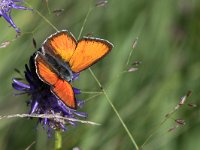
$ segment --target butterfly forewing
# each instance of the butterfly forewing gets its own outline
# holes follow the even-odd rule
[[[71,58],[69,62],[70,65],[73,72],[79,72],[85,69],[86,69],[96,62],[108,53],[112,48],[113,47],[112,44],[105,40],[94,38],[82,38],[78,43],[74,53]]]
[[[44,53],[47,53],[51,55],[56,58],[61,58],[59,59],[66,61],[64,62],[68,62],[71,57],[73,54],[76,47],[76,41],[72,34],[67,31],[60,31],[55,34],[51,35],[43,44],[42,49]]]

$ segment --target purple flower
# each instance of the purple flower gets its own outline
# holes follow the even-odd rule
[[[23,2],[23,0],[0,0],[0,17],[2,16],[16,31],[18,33],[20,33],[20,29],[16,26],[11,17],[11,9],[27,10],[31,10],[33,9],[22,6],[17,5],[16,3]]]
[[[63,117],[65,117],[77,119],[80,117],[86,118],[87,114],[83,112],[78,112],[77,110],[71,109],[68,107],[60,100],[50,91],[50,86],[41,81],[38,77],[36,73],[36,70],[34,62],[34,58],[35,55],[31,56],[29,62],[29,66],[25,64],[25,78],[28,83],[29,84],[26,84],[17,79],[13,79],[13,83],[12,84],[13,88],[22,92],[18,94],[27,94],[31,97],[27,104],[31,107],[29,114],[38,114],[55,115],[59,115]],[[48,132],[50,136],[53,129],[64,131],[66,131],[67,128],[65,124],[68,123],[66,124],[76,125],[76,122],[71,121],[67,121],[63,122],[63,120],[55,118],[39,118],[39,121]],[[83,106],[83,101],[79,100],[76,100],[77,104],[77,107],[80,108]],[[73,88],[75,94],[80,94],[80,90],[76,88]]]

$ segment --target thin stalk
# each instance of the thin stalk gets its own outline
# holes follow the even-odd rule
[[[31,118],[29,117],[34,118],[41,118],[56,119],[62,119],[64,121],[70,121],[83,123],[93,125],[100,125],[100,124],[90,121],[77,119],[73,118],[64,117],[59,115],[43,114],[14,114],[12,115],[0,115],[0,120],[3,119],[18,118],[28,118],[26,117]]]
[[[103,93],[104,92],[97,94],[90,97],[86,99],[85,98],[85,102],[87,102],[98,96],[102,95]]]
[[[90,67],[89,70],[91,74],[101,89],[105,96],[108,102],[116,114],[117,116],[124,128],[132,142],[136,150],[139,150],[139,148],[136,142],[130,132],[123,120],[119,114],[117,110],[113,104],[106,91],[102,86],[100,82],[95,75],[91,69]]]
[[[133,43],[132,48],[129,54],[126,65],[128,66],[130,62],[131,57],[134,49],[136,46],[138,39],[138,38],[137,36]]]
[[[48,23],[51,27],[57,31],[59,30],[44,16],[36,9],[33,10]],[[28,6],[32,8],[32,7],[29,3],[24,1]]]
[[[48,0],[46,0],[46,4],[49,14],[51,14],[50,8],[49,7]]]
[[[81,93],[86,94],[102,94],[102,91],[82,91],[81,89]]]
[[[152,137],[153,136],[157,133],[164,123],[170,118],[171,118],[171,116],[178,110],[175,106],[175,109],[171,112],[166,115],[168,116],[164,116],[166,117],[161,121],[161,123],[156,126],[152,131],[150,135],[149,135],[141,146],[141,148],[144,147],[144,146]]]
[[[78,39],[80,39],[81,36],[84,28],[86,24],[88,18],[94,7],[90,7],[84,20],[83,24],[79,33]]]

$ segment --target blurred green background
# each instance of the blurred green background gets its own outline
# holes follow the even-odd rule
[[[118,0],[109,0],[107,6],[95,8],[90,15],[83,31],[83,35],[92,34],[96,37],[107,39],[113,43],[114,47],[111,53],[102,60],[93,66],[92,69],[107,91],[110,97],[129,129],[139,146],[142,145],[154,128],[158,132],[149,140],[143,148],[145,150],[199,150],[200,144],[200,112],[199,107],[194,108],[188,107],[186,103],[181,109],[158,130],[158,126],[164,118],[166,114],[173,110],[179,102],[180,97],[184,95],[189,89],[193,92],[191,97],[188,99],[188,103],[194,103],[200,105],[199,97],[200,83],[200,41],[200,1],[196,0],[128,0],[124,1]],[[26,113],[29,109],[26,105],[25,101],[29,99],[27,95],[20,96],[13,96],[16,91],[11,87],[12,77],[20,77],[13,69],[18,68],[23,74],[24,68],[24,64],[28,63],[30,55],[36,50],[33,45],[32,38],[36,40],[38,49],[45,38],[56,31],[48,24],[35,12],[12,10],[12,16],[13,20],[22,31],[22,35],[15,40],[16,33],[3,18],[0,18],[0,43],[13,40],[6,48],[0,48],[0,115],[20,113]],[[101,126],[93,126],[84,124],[80,124],[76,127],[70,127],[69,131],[63,133],[63,150],[72,149],[77,146],[82,150],[125,150],[134,149],[130,139],[103,94],[86,102],[84,108],[80,110],[89,113],[88,119],[101,124]],[[13,119],[6,119],[0,120],[0,150],[25,150],[33,141],[37,142],[29,149],[36,150],[53,150],[54,142],[54,137],[48,139],[46,132],[40,126],[36,129],[36,120],[31,120],[17,118]],[[67,29],[71,31],[77,38],[84,19],[90,6],[95,5],[96,1],[70,0],[49,0],[48,5],[51,13],[48,12],[46,1],[36,0],[34,1],[26,0],[33,8],[38,10],[54,25],[60,30]],[[84,91],[100,91],[98,86],[87,69],[74,84],[78,88]],[[136,61],[142,61],[138,71],[129,73],[121,73],[131,66],[126,65],[129,54],[132,49],[132,44],[136,37],[138,37],[138,43],[134,50],[130,60],[130,64]],[[172,132],[166,132],[177,124],[173,120],[178,118],[186,120],[186,125],[178,128]],[[95,95],[89,94],[80,94],[79,99],[87,99]],[[65,10],[58,16],[51,11],[63,9]]]

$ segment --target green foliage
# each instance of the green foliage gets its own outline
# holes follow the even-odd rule
[[[199,20],[200,16],[200,2],[196,0],[191,1],[183,0],[153,0],[149,1],[143,0],[138,1],[134,0],[110,0],[105,7],[95,7],[90,15],[83,31],[83,35],[91,33],[96,37],[103,38],[111,41],[114,45],[112,52],[101,61],[92,67],[94,72],[102,84],[130,131],[139,146],[141,146],[156,127],[156,134],[144,145],[143,149],[152,150],[186,150],[190,149],[194,150],[198,150],[200,146],[199,140],[200,136],[199,115],[199,107],[194,108],[188,107],[186,103],[179,111],[160,128],[158,126],[168,113],[179,103],[179,99],[190,89],[193,93],[187,103],[194,103],[200,106],[199,98],[200,82],[200,41],[200,24]],[[12,78],[19,76],[13,69],[17,68],[23,72],[24,68],[24,64],[28,62],[30,55],[36,50],[32,43],[33,37],[36,41],[38,49],[46,37],[56,31],[36,12],[28,12],[13,10],[12,15],[13,19],[22,32],[21,36],[15,39],[15,30],[8,26],[6,21],[0,18],[0,43],[7,41],[12,41],[7,47],[0,49],[0,115],[20,113],[24,113],[28,111],[25,102],[28,98],[27,96],[13,96],[15,92],[11,86]],[[86,102],[83,110],[89,114],[88,120],[91,120],[101,124],[101,126],[93,126],[82,124],[75,128],[71,127],[66,133],[62,133],[63,137],[63,149],[71,149],[74,147],[79,147],[84,150],[123,150],[134,149],[134,147],[116,115],[106,100],[103,94]],[[17,118],[0,120],[0,150],[26,149],[32,142],[37,141],[30,149],[34,149],[39,150],[44,149],[53,150],[54,146],[54,137],[48,139],[44,130],[40,127],[36,128],[36,122],[34,120],[21,119]],[[90,6],[94,5],[94,1],[72,0],[67,0],[48,1],[48,6],[45,1],[36,0],[34,1],[27,1],[33,8],[38,10],[44,16],[59,30],[66,29],[70,30],[77,38],[85,17]],[[84,71],[79,78],[74,84],[83,91],[100,91],[100,89],[91,75],[89,71]],[[129,67],[126,64],[133,43],[136,37],[138,37],[138,42],[131,57],[130,64],[135,61],[142,61],[137,72],[121,73]],[[168,132],[170,128],[174,127],[177,117],[186,120],[186,125],[178,128],[174,131]],[[51,11],[60,9],[65,9],[58,17]],[[80,99],[87,99],[94,95],[91,94],[81,94]]]

